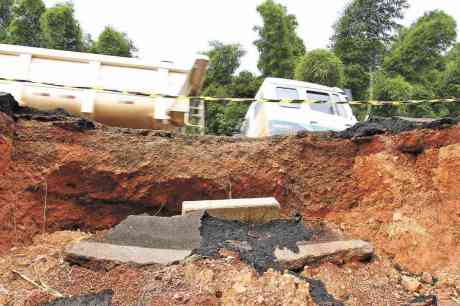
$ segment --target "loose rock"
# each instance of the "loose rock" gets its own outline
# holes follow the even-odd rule
[[[433,284],[433,278],[431,274],[427,272],[425,272],[423,273],[422,274],[421,280],[425,283],[428,284]]]
[[[0,295],[6,295],[10,292],[5,288],[4,287],[4,286],[0,284]]]
[[[416,292],[420,289],[421,285],[421,283],[416,279],[411,277],[405,276],[403,276],[401,280],[401,284],[404,288],[406,290],[410,292]]]

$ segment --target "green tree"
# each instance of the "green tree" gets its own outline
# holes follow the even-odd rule
[[[369,82],[363,82],[370,80],[369,71],[373,71],[380,64],[383,55],[387,47],[391,41],[392,32],[399,27],[398,20],[402,19],[404,10],[408,7],[408,0],[353,0],[345,9],[342,15],[334,26],[334,34],[331,40],[333,50],[346,66],[345,70],[346,74],[346,82],[345,86],[352,89],[354,96],[359,99],[365,99]]]
[[[255,75],[251,72],[244,70],[232,78],[232,82],[229,84],[228,89],[229,94],[233,97],[244,98],[254,98],[257,92],[262,84],[264,79],[263,77],[259,77]]]
[[[375,78],[375,83],[374,87],[375,93],[375,99],[382,101],[403,101],[411,99],[413,94],[413,88],[411,84],[405,80],[402,76],[398,75],[393,77],[388,76],[382,72],[377,72]]]
[[[344,65],[344,69],[345,79],[343,87],[349,89],[351,89],[354,100],[364,100],[368,98],[368,92],[367,90],[369,86],[370,80],[369,71],[368,67],[358,64],[347,64],[349,65]]]
[[[72,3],[62,3],[46,10],[46,11],[41,17],[40,22],[43,40],[43,46],[47,48],[54,49],[72,51],[83,51],[84,48],[83,41],[82,31],[79,24],[74,15],[74,8]]]
[[[382,71],[378,71],[375,76],[375,96],[377,100],[386,101],[406,101],[415,98],[423,99],[428,95],[431,99],[430,92],[425,92],[424,88],[410,83],[400,75],[390,76]],[[425,117],[429,117],[433,118],[439,116],[444,116],[449,114],[449,110],[442,107],[433,107],[433,104],[427,103],[422,103],[420,104],[412,104],[390,105],[378,106],[372,108],[372,115],[377,116],[386,116]]]
[[[449,52],[446,58],[447,62],[446,69],[443,75],[442,86],[443,96],[447,96],[460,97],[460,43],[457,43]]]
[[[127,57],[133,57],[137,49],[134,44],[132,40],[128,37],[126,33],[120,32],[116,30],[111,26],[107,26],[104,30],[99,36],[92,49],[92,52],[100,54]]]
[[[220,102],[216,103],[207,103],[206,120],[206,132],[210,134],[231,136],[239,132],[244,119],[244,117],[249,107],[249,104],[237,102]]]
[[[296,17],[287,13],[287,9],[283,6],[274,2],[273,0],[267,0],[256,8],[263,20],[263,26],[256,26],[255,31],[259,34],[259,39],[254,42],[259,52],[260,58],[259,57],[258,67],[264,76],[287,78],[293,78],[295,65],[299,57],[305,54],[305,48],[303,40],[296,34],[298,23]]]
[[[46,8],[42,0],[17,0],[13,8],[12,20],[8,28],[8,42],[14,44],[36,47],[40,47],[42,43],[42,39],[40,27],[40,19],[42,15],[46,10]]]
[[[429,88],[433,88],[438,87],[441,76],[439,72],[445,69],[445,58],[443,55],[448,48],[453,44],[456,38],[456,23],[454,19],[443,11],[436,10],[427,13],[416,21],[412,26],[400,32],[398,38],[385,58],[384,63],[385,70],[389,73],[403,75],[409,82],[421,84]]]
[[[210,49],[204,53],[210,58],[209,67],[206,76],[203,91],[203,95],[217,97],[232,97],[253,98],[261,84],[263,79],[248,71],[242,71],[238,74],[235,74],[241,63],[241,59],[245,53],[241,46],[237,44],[225,44],[213,40],[210,44]],[[207,133],[219,135],[232,135],[238,132],[248,108],[249,103],[229,102],[219,101],[215,102],[207,103],[206,120],[206,127]]]
[[[207,87],[216,87],[216,85],[224,86],[231,83],[233,75],[240,65],[241,63],[241,59],[246,53],[239,44],[224,44],[218,41],[209,41],[210,49],[203,53],[209,57],[209,64],[204,85],[205,91]]]
[[[4,42],[7,36],[7,29],[11,21],[12,16],[13,0],[3,0],[1,1],[0,2],[0,42]]]
[[[300,58],[295,71],[295,79],[303,81],[311,82],[333,87],[342,87],[344,80],[344,69],[341,60],[331,51],[324,49],[319,49],[308,52],[305,56]]]
[[[216,103],[208,103],[207,108],[207,132],[212,134],[229,136],[239,132],[245,116],[250,105],[249,103],[235,102],[225,102],[221,101]],[[256,76],[252,73],[247,71],[241,71],[238,75],[232,76],[232,80],[230,84],[213,87],[208,87],[208,93],[215,92],[213,96],[222,97],[254,98],[264,79]]]
[[[460,43],[456,43],[451,49],[448,53],[446,57],[447,61],[451,61],[460,60]]]

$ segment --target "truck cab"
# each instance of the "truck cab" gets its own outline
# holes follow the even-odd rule
[[[342,131],[356,124],[357,121],[349,104],[339,104],[336,102],[347,102],[349,99],[343,90],[312,83],[276,78],[266,78],[256,96],[257,101],[252,103],[246,115],[242,128],[242,134],[252,138],[294,134],[303,131],[315,132],[328,131]],[[302,100],[321,101],[324,103],[291,103],[277,102],[275,103],[259,101],[264,99],[275,100]]]

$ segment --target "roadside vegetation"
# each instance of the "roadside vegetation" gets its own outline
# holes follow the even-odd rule
[[[438,10],[427,12],[407,28],[400,24],[409,5],[408,0],[353,0],[349,2],[334,25],[334,32],[328,49],[309,50],[308,45],[297,32],[298,22],[296,16],[288,12],[286,7],[271,0],[266,0],[256,8],[262,19],[262,24],[253,27],[259,37],[254,43],[259,53],[258,67],[261,74],[255,74],[241,67],[241,60],[246,52],[239,43],[228,44],[218,41],[210,41],[208,50],[202,50],[211,59],[202,94],[207,96],[253,98],[265,77],[293,78],[352,90],[354,100],[400,100],[460,97],[460,45],[457,41],[457,24],[454,18],[445,12]],[[3,0],[0,4],[0,42],[39,47],[131,57],[135,55],[136,49],[134,42],[125,33],[117,31],[115,27],[109,26],[95,39],[84,32],[75,16],[73,6],[69,1],[47,8],[41,0]],[[213,102],[207,104],[207,134],[232,135],[238,132],[247,109],[247,104]],[[355,112],[362,119],[367,114],[386,116],[393,115],[424,117],[460,116],[460,109],[456,103],[429,104],[422,103],[415,106],[356,107]]]
[[[114,27],[108,25],[96,40],[84,32],[75,16],[74,8],[72,2],[63,2],[49,8],[46,7],[42,0],[2,0],[0,3],[0,42],[3,43],[70,51],[87,52],[117,56],[132,57],[136,50],[134,44],[125,33],[117,31]]]

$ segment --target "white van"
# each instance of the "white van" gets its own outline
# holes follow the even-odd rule
[[[306,100],[323,101],[326,103],[283,103],[253,102],[250,107],[246,115],[242,128],[242,135],[249,137],[266,137],[270,136],[294,134],[303,131],[342,131],[356,124],[357,121],[349,104],[338,104],[335,102],[347,102],[348,98],[343,90],[312,83],[276,78],[266,78],[256,96],[256,100],[265,99],[272,99],[279,100],[283,99]]]

